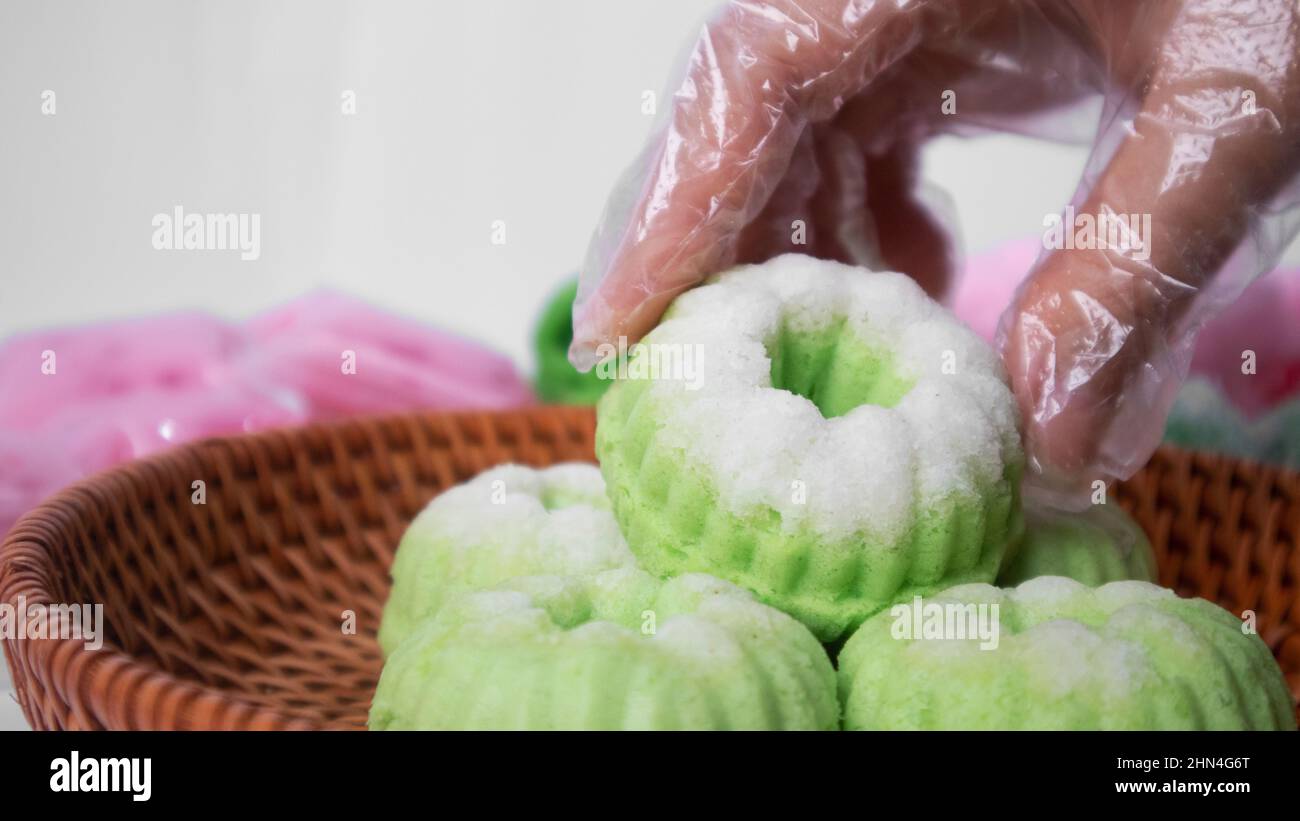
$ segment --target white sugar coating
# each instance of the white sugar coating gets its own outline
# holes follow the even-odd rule
[[[1110,636],[1093,655],[1091,660],[1094,685],[1102,691],[1104,703],[1113,707],[1129,700],[1132,693],[1158,684],[1159,674],[1151,663],[1145,650],[1139,643]]]
[[[1086,586],[1070,578],[1058,576],[1041,576],[1027,581],[1008,592],[1008,598],[1022,607],[1031,609],[1040,608],[1056,608],[1064,604],[1068,604],[1081,595],[1092,596],[1095,592]]]
[[[1116,635],[1143,634],[1160,634],[1163,646],[1167,649],[1175,649],[1190,659],[1200,656],[1209,651],[1207,646],[1183,618],[1155,608],[1149,602],[1128,604],[1114,612],[1108,624],[1108,630]]]
[[[719,624],[704,617],[693,615],[679,615],[659,626],[653,637],[660,647],[677,658],[687,661],[703,661],[713,665],[732,666],[744,660],[744,651],[731,631]],[[750,607],[760,606],[751,602]]]
[[[912,444],[907,420],[884,408],[864,406],[843,417],[838,429],[839,436],[819,436],[807,446],[803,463],[796,468],[807,485],[805,505],[800,509],[808,523],[837,521],[845,511],[856,510],[870,522],[880,522],[880,532],[894,533],[913,516],[914,494],[909,476],[917,474],[918,455]],[[833,541],[830,545],[849,546],[848,541]],[[817,465],[827,466],[825,471],[816,469]],[[790,496],[788,482],[785,495]]]
[[[1072,579],[1058,576],[1040,576],[1005,591],[1003,601],[1017,608],[1019,623],[1032,625],[1024,634],[1028,635],[1059,618],[1076,621],[1092,618],[1105,620],[1107,635],[1123,636],[1130,625],[1136,634],[1149,634],[1154,623],[1164,625],[1160,630],[1171,643],[1178,642],[1191,651],[1200,646],[1194,633],[1182,619],[1158,609],[1162,602],[1182,600],[1171,590],[1143,581],[1127,580],[1112,582],[1093,589]],[[963,591],[978,586],[964,586],[945,591],[944,597],[963,598]],[[1210,604],[1207,612],[1219,614],[1221,609]]]
[[[1059,619],[1038,624],[1017,636],[1012,645],[1033,688],[1057,696],[1064,696],[1083,687],[1101,691],[1104,702],[1115,703],[1125,700],[1136,688],[1153,683],[1157,676],[1141,644],[1117,637],[1113,620],[1100,630],[1071,619]]]
[[[409,637],[393,652],[400,652],[402,646],[419,644],[410,636],[443,630],[448,625],[472,625],[500,637],[510,635],[525,636],[551,629],[555,622],[547,611],[537,606],[533,597],[523,591],[491,590],[465,594],[455,597],[432,618],[425,620],[414,628]]]
[[[930,667],[951,671],[960,670],[963,665],[981,665],[985,653],[990,652],[980,648],[981,639],[977,637],[969,637],[964,639],[920,640],[908,642],[904,652],[904,661],[900,663],[899,667],[910,668]]]
[[[539,557],[546,556],[555,572],[578,574],[626,563],[631,555],[623,541],[612,514],[601,510],[583,507],[568,507],[550,513],[537,535],[535,549]]]
[[[1053,696],[1064,696],[1088,681],[1092,672],[1093,659],[1105,642],[1097,633],[1077,621],[1057,620],[1039,624],[1017,636],[1014,647],[1021,660],[1021,668],[1028,674],[1030,687]]]
[[[900,326],[898,337],[891,338],[890,345],[900,358],[913,363],[913,375],[920,379],[937,378],[947,381],[949,376],[970,372],[984,374],[1000,374],[1002,370],[1001,360],[993,349],[982,341],[968,328],[935,304],[931,317]]]
[[[1096,589],[1095,600],[1109,611],[1113,612],[1132,604],[1149,602],[1161,599],[1177,599],[1177,595],[1171,590],[1141,581],[1124,580],[1108,583]]]
[[[664,590],[670,594],[702,597],[709,596],[728,596],[743,600],[752,598],[752,593],[729,581],[703,573],[686,573],[667,580],[664,585]]]
[[[999,372],[990,374],[970,373],[961,383],[961,389],[969,394],[975,403],[984,413],[999,435],[1003,462],[1010,464],[1020,459],[1022,452],[1021,438],[1019,432],[1018,411],[1014,403],[1005,402],[1008,390]]]
[[[984,583],[969,583],[948,588],[932,596],[926,597],[925,601],[943,602],[1001,604],[1007,600],[1009,591]]]
[[[700,373],[659,374],[646,389],[661,417],[655,446],[680,452],[688,465],[708,476],[726,508],[741,516],[768,508],[779,512],[784,530],[806,528],[835,542],[860,533],[895,540],[913,519],[915,502],[928,508],[951,494],[978,495],[1002,477],[1005,466],[1020,458],[1016,407],[997,354],[903,274],[874,272],[799,255],[785,255],[763,264],[736,268],[677,298],[664,322],[643,340],[647,344],[700,347]],[[865,405],[828,420],[809,399],[772,386],[768,346],[782,330],[813,332],[832,328],[838,321],[869,350],[891,352],[894,369],[914,386],[894,408]],[[805,493],[791,492],[800,481]]]
[[[586,585],[581,577],[552,574],[539,574],[512,577],[501,584],[498,589],[525,593],[538,601],[563,601],[586,595]]]
[[[438,496],[412,523],[412,532],[436,532],[440,546],[454,555],[483,549],[484,544],[490,544],[500,564],[558,574],[583,575],[635,562],[608,507],[601,474],[595,465],[572,463],[539,470],[510,464],[494,468]],[[544,501],[569,505],[548,510]]]
[[[453,599],[445,609],[448,618],[459,620],[470,621],[491,617],[514,611],[533,609],[532,596],[525,592],[509,590],[490,590],[477,592]]]
[[[1089,609],[1101,614],[1117,615],[1131,609],[1135,609],[1144,613],[1151,612],[1162,601],[1179,600],[1173,591],[1145,581],[1129,580],[1114,581],[1096,588],[1091,588],[1073,579],[1057,576],[1042,576],[1027,581],[1007,591],[1007,598],[1020,607],[1023,612],[1035,618],[1047,618],[1063,609],[1073,608],[1080,599],[1088,603]],[[1220,608],[1213,608],[1212,612],[1218,612]],[[1137,616],[1138,621],[1147,616]]]
[[[463,502],[475,501],[499,504],[501,499],[527,498],[541,504],[554,498],[561,498],[593,507],[608,507],[600,474],[588,463],[563,463],[540,469],[514,464],[500,465],[480,473],[469,481],[451,488],[443,493],[432,502],[429,509],[447,508]]]
[[[998,651],[1013,653],[1033,690],[1064,697],[1081,687],[1100,688],[1106,701],[1121,701],[1137,687],[1153,682],[1156,675],[1140,642],[1125,639],[1130,629],[1137,636],[1159,633],[1191,653],[1204,650],[1191,629],[1181,619],[1154,609],[1152,603],[1176,596],[1172,592],[1145,582],[1118,582],[1092,589],[1069,578],[1045,576],[1030,580],[1016,588],[1004,589],[981,583],[955,586],[925,599],[927,603],[999,604],[1000,640]],[[950,666],[965,661],[981,664],[980,638],[965,641],[917,642],[909,650],[914,664],[956,669]],[[1105,623],[1089,625],[1074,612],[1081,604]]]
[[[935,498],[951,491],[966,496],[978,496],[982,488],[997,481],[1003,470],[1001,437],[993,422],[958,382],[949,378],[922,379],[902,400],[895,409],[908,426],[910,433],[906,440],[910,442],[916,455],[916,479],[921,498]],[[933,432],[953,423],[950,410],[955,407],[970,408],[961,423],[966,429],[963,436],[936,436]]]
[[[605,597],[612,601],[635,600],[645,597],[652,598],[658,587],[658,582],[649,574],[634,565],[629,564],[600,572],[591,577],[589,581],[593,598]]]
[[[590,577],[538,576],[512,578],[493,589],[456,595],[429,623],[441,625],[466,625],[498,636],[552,633],[566,629],[577,642],[635,634],[684,661],[704,661],[712,665],[732,665],[745,661],[744,641],[780,631],[800,633],[815,647],[814,640],[792,618],[755,600],[750,592],[731,583],[703,574],[687,574],[662,581],[635,567],[613,569]],[[632,611],[643,607],[657,616],[653,631],[635,629],[642,613]],[[631,594],[631,602],[610,600],[622,593]],[[614,606],[608,611],[602,603]]]
[[[532,575],[512,578],[502,584],[499,589],[517,591],[530,595],[533,602],[547,611],[555,623],[565,625],[581,623],[588,618],[590,610],[590,600],[588,588],[580,577],[557,575]]]

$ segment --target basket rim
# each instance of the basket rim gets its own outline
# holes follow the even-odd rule
[[[106,641],[99,650],[88,650],[81,639],[50,638],[33,640],[13,638],[0,641],[20,706],[30,725],[40,726],[33,718],[40,705],[29,691],[32,683],[58,696],[83,727],[130,725],[133,730],[173,729],[186,724],[186,714],[204,704],[225,705],[234,728],[293,729],[327,729],[326,723],[253,702],[246,697],[173,674]],[[343,432],[373,433],[391,424],[438,420],[441,424],[464,425],[486,418],[503,423],[548,420],[590,424],[595,414],[591,406],[533,405],[504,410],[412,411],[361,416],[198,439],[106,468],[64,487],[22,515],[0,542],[0,604],[57,605],[50,580],[59,575],[50,555],[51,548],[77,520],[77,515],[102,503],[103,490],[121,482],[140,483],[147,472],[166,471],[192,461],[195,454],[211,448],[231,448],[248,441],[288,441],[308,435],[336,435]],[[1156,453],[1173,462],[1208,464],[1232,463],[1265,475],[1264,481],[1300,485],[1300,471],[1231,456],[1161,445]],[[162,689],[170,695],[144,719],[128,704],[142,692]],[[112,693],[85,693],[84,689],[102,667],[113,673]]]
[[[59,573],[50,562],[49,547],[65,533],[78,514],[99,505],[99,490],[123,482],[139,483],[143,474],[181,467],[206,449],[237,447],[240,442],[290,440],[314,434],[328,436],[348,432],[375,432],[390,424],[433,420],[459,427],[489,417],[494,421],[583,420],[595,412],[586,406],[532,405],[504,410],[411,411],[360,416],[266,429],[262,431],[204,437],[99,470],[57,491],[23,514],[0,541],[0,603],[31,606],[58,605],[48,580]],[[185,713],[206,701],[234,707],[241,727],[251,726],[269,729],[326,729],[326,724],[258,704],[236,694],[172,674],[107,642],[99,650],[88,650],[81,639],[48,638],[34,640],[0,639],[18,701],[29,723],[36,705],[27,690],[32,679],[56,693],[86,727],[120,725],[116,719],[140,714],[126,706],[106,708],[101,699],[83,697],[78,688],[102,667],[132,679],[115,688],[115,697],[128,700],[143,688],[165,688],[174,694],[175,710],[168,710],[169,718],[183,721]],[[143,723],[132,721],[132,729],[155,730],[175,728],[175,720],[163,721],[159,710]]]

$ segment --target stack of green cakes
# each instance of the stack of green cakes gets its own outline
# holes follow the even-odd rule
[[[1015,405],[997,354],[905,277],[788,256],[727,272],[679,298],[631,357],[650,357],[611,385],[599,401],[596,466],[498,467],[438,496],[412,524],[399,547],[379,638],[387,660],[370,711],[372,729],[522,729],[1293,728],[1292,700],[1268,647],[1228,611],[1157,587],[1151,546],[1132,519],[1109,504],[1076,515],[1025,510],[1019,494],[1023,461]]]

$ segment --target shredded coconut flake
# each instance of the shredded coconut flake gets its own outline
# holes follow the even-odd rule
[[[896,539],[913,519],[914,504],[929,505],[950,494],[977,494],[1001,477],[1008,461],[1020,458],[1016,408],[998,358],[991,348],[902,274],[873,272],[798,255],[785,255],[762,265],[739,267],[678,298],[664,322],[643,341],[647,343],[703,346],[702,371],[692,387],[685,378],[656,379],[648,391],[664,417],[657,444],[680,451],[691,466],[711,477],[725,507],[742,516],[767,508],[778,512],[786,529],[805,527],[836,541],[860,533]],[[766,345],[782,330],[817,332],[840,322],[867,347],[892,351],[894,366],[914,386],[893,409],[864,405],[828,420],[809,399],[771,386],[771,364]],[[802,498],[791,492],[794,481],[803,482],[807,492]]]

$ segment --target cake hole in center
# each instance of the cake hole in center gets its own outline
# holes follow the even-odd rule
[[[784,325],[766,347],[771,364],[771,381],[774,388],[789,391],[812,401],[824,418],[835,418],[863,405],[893,407],[911,390],[912,382],[897,371],[892,353],[885,349],[867,345],[841,319],[824,328],[815,330],[791,329]]]

